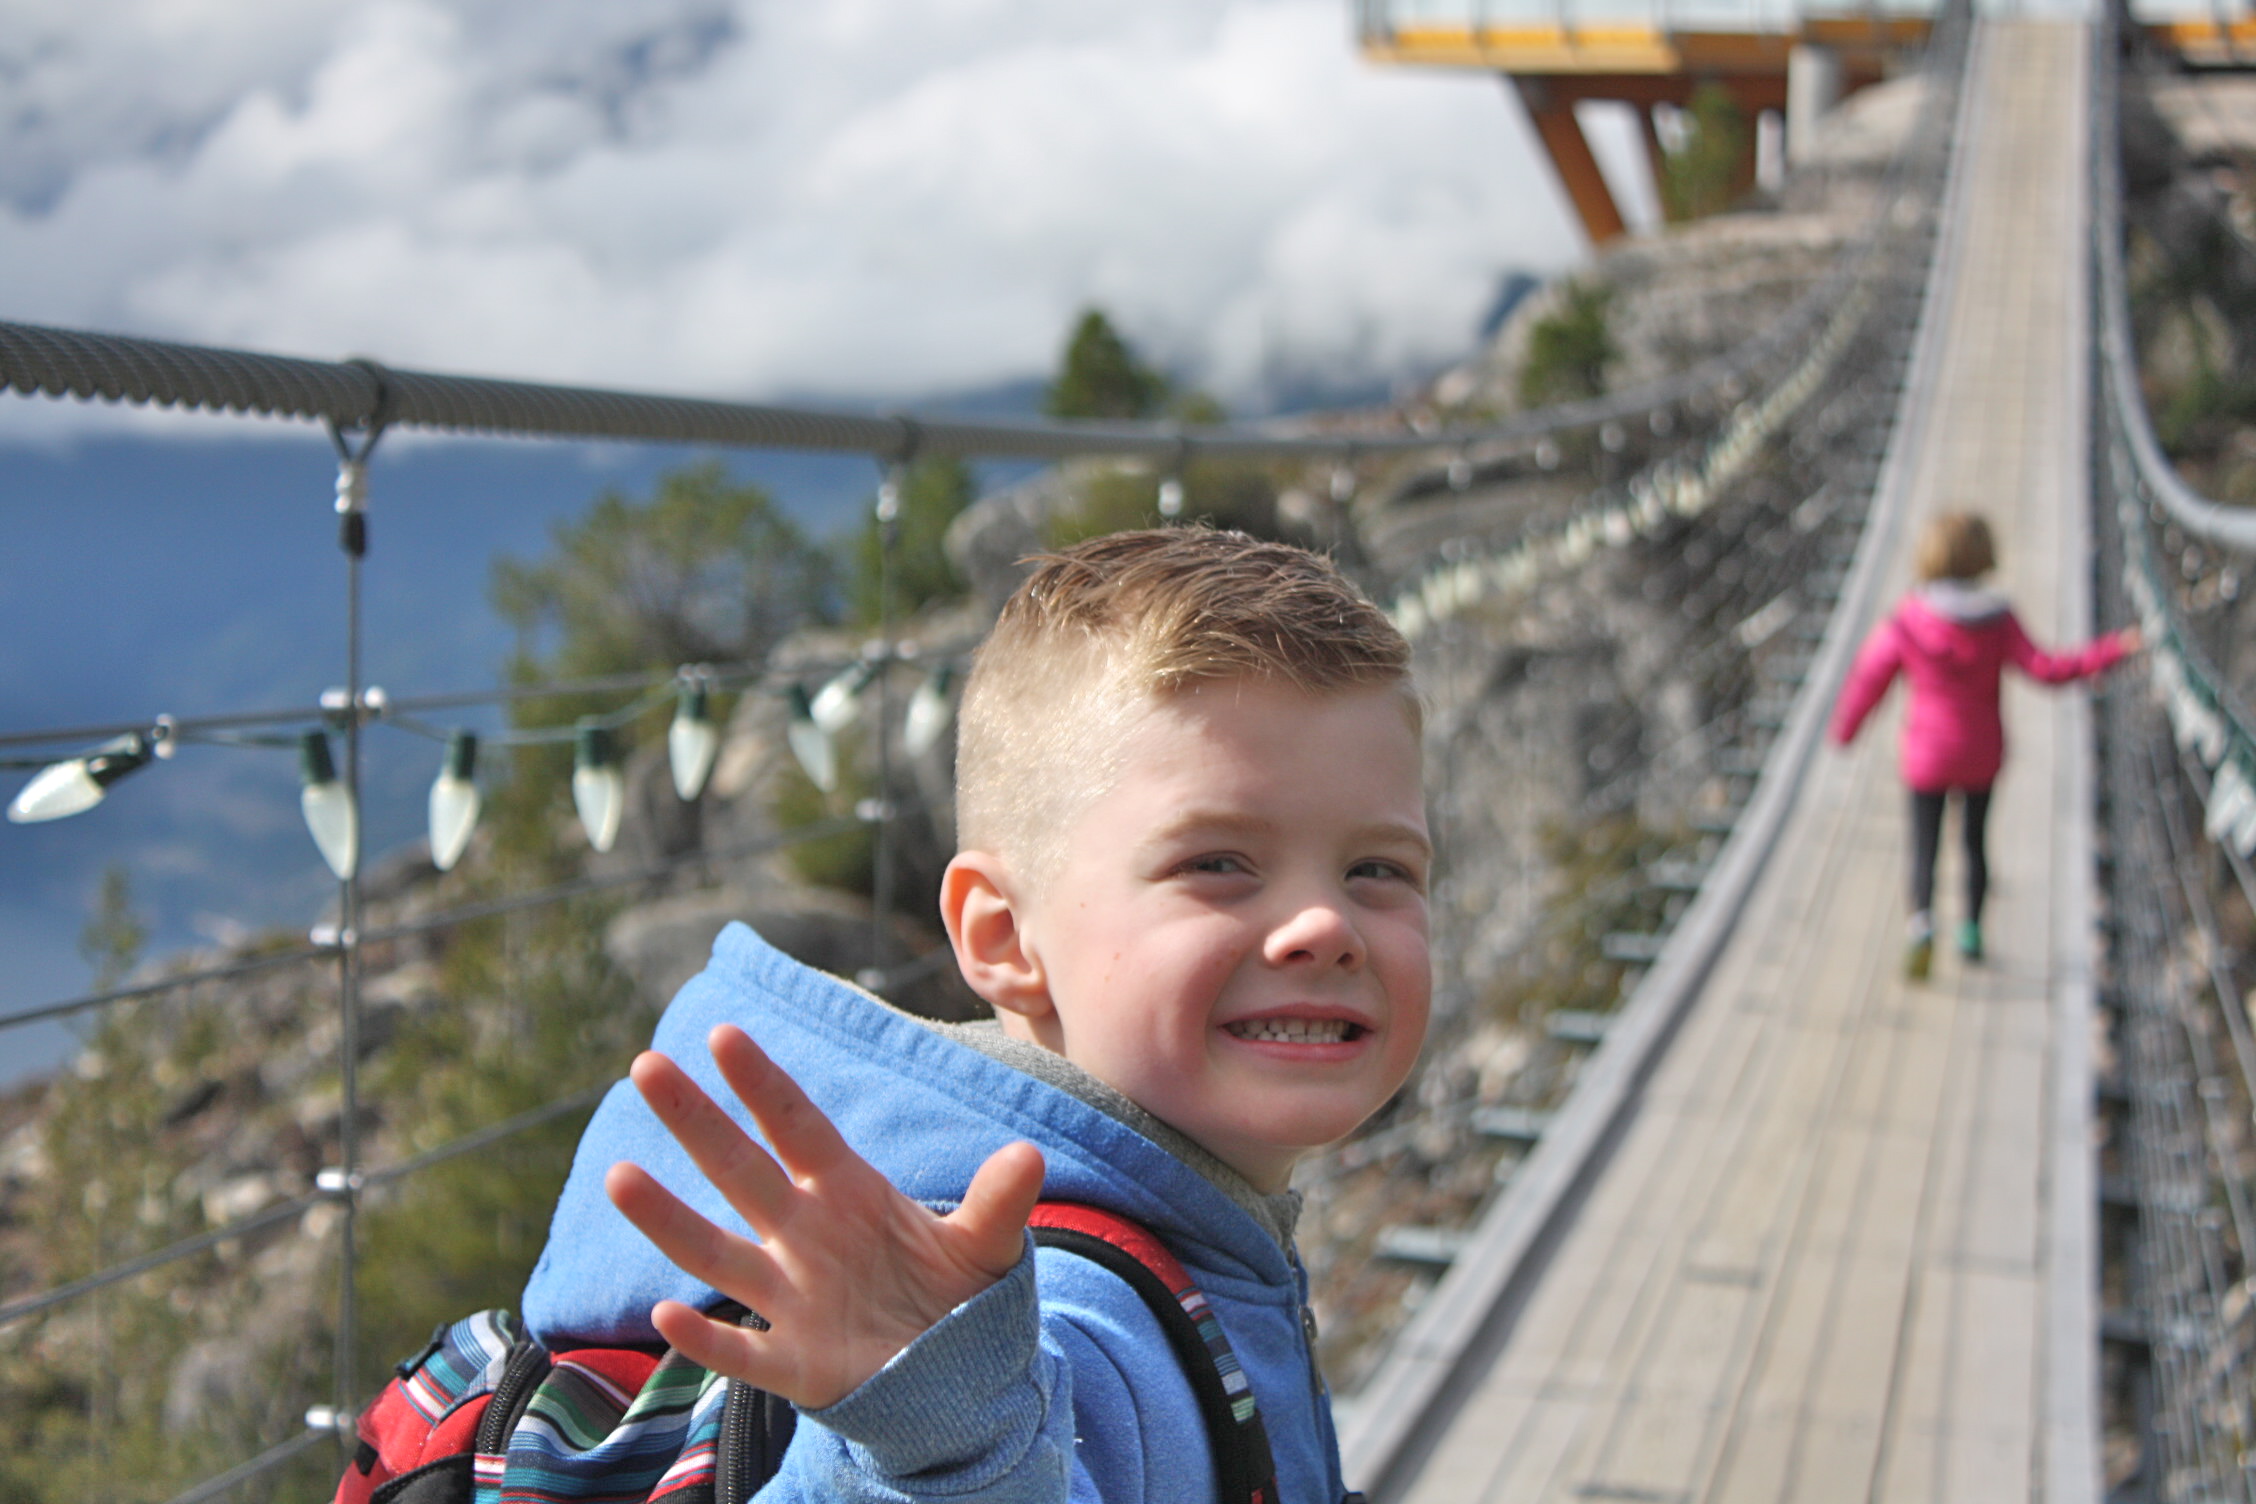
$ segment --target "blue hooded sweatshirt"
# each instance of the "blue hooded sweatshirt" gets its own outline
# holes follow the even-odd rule
[[[708,967],[682,989],[661,1020],[654,1041],[748,1130],[757,1131],[711,1061],[705,1036],[723,1021],[742,1026],[835,1122],[849,1143],[908,1196],[941,1210],[954,1207],[978,1165],[1009,1141],[1030,1140],[1046,1157],[1045,1199],[1091,1203],[1137,1221],[1162,1240],[1203,1291],[1247,1374],[1267,1429],[1283,1504],[1333,1504],[1344,1495],[1329,1404],[1309,1349],[1305,1277],[1292,1253],[1214,1181],[1116,1116],[780,953],[739,923],[721,933]],[[1156,1318],[1123,1280],[1076,1256],[1031,1245],[1006,1278],[960,1306],[833,1407],[805,1413],[781,1470],[759,1499],[1017,1504],[1070,1499],[1185,1504],[1214,1499],[1213,1464],[1196,1398]],[[657,1343],[647,1313],[663,1297],[709,1306],[717,1295],[675,1267],[608,1203],[601,1182],[611,1163],[635,1161],[717,1225],[747,1229],[624,1080],[607,1095],[582,1139],[542,1256],[521,1303],[528,1329],[551,1347]]]

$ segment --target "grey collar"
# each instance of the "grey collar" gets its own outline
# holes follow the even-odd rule
[[[1289,1254],[1302,1200],[1300,1192],[1263,1193],[1207,1150],[1112,1087],[1052,1051],[1005,1034],[1000,1023],[991,1020],[957,1024],[920,1020],[941,1034],[1054,1087],[1110,1117],[1158,1145],[1194,1169],[1256,1221]]]

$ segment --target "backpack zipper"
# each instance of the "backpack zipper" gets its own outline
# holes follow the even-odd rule
[[[546,1377],[553,1363],[545,1348],[532,1339],[520,1337],[507,1356],[501,1378],[497,1381],[479,1423],[473,1449],[483,1455],[506,1455],[507,1441],[538,1383]]]
[[[757,1467],[768,1475],[754,1482],[747,1476],[756,1464],[749,1454],[754,1429],[765,1422],[763,1391],[734,1378],[728,1380],[715,1461],[715,1504],[746,1504],[752,1493],[773,1475],[781,1459],[764,1456],[757,1460]],[[754,1331],[768,1331],[770,1325],[758,1312],[737,1306],[736,1324]],[[717,1308],[710,1314],[725,1317],[727,1307]]]
[[[727,1385],[715,1465],[715,1504],[744,1504],[749,1496],[744,1477],[747,1465],[748,1432],[752,1422],[747,1413],[756,1407],[756,1395],[739,1380],[729,1379]]]

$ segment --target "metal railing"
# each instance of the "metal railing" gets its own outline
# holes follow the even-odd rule
[[[2249,1107],[2256,1102],[2256,1045],[2207,886],[2218,859],[2198,849],[2204,837],[2256,912],[2256,724],[2181,606],[2184,570],[2164,566],[2162,539],[2198,540],[2211,551],[2256,552],[2256,512],[2220,506],[2186,484],[2163,454],[2144,405],[2126,274],[2119,108],[2123,90],[2124,14],[2113,4],[2099,22],[2092,150],[2096,280],[2094,474],[2101,590],[2140,625],[2147,644],[2146,684],[2118,675],[2101,696],[2107,828],[2112,866],[2109,962],[2120,1079],[2115,1133],[2130,1215],[2128,1308],[2112,1315],[2109,1332],[2130,1357],[2129,1421],[2139,1436],[2139,1469],[2122,1487],[2126,1499],[2256,1501],[2256,1325],[2244,1308],[2256,1243],[2256,1187],[2249,1184]]]

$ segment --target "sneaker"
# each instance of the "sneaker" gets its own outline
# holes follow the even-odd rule
[[[1968,919],[1960,924],[1957,934],[1957,944],[1960,955],[1969,961],[1980,961],[1984,954],[1983,934],[1979,923]]]
[[[1928,911],[1919,911],[1910,916],[1907,926],[1907,942],[1904,954],[1903,969],[1906,979],[1916,982],[1926,981],[1930,973],[1933,949],[1933,925]]]
[[[1904,954],[1903,969],[1905,978],[1914,982],[1924,982],[1930,974],[1933,950],[1933,940],[1931,935],[1917,936],[1908,942]]]

